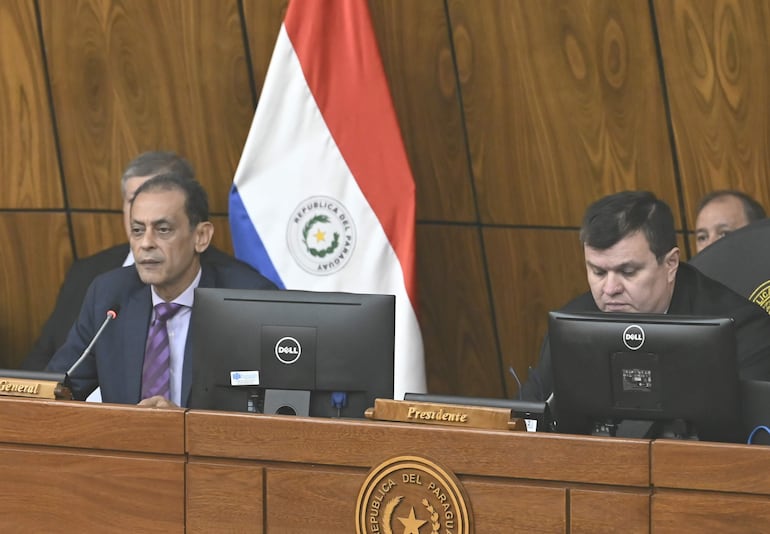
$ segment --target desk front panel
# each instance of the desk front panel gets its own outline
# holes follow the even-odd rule
[[[4,482],[0,486],[0,527],[7,531],[30,532],[151,532],[165,533],[184,532],[184,457],[167,457],[136,454],[115,454],[73,449],[68,450],[45,447],[0,445],[0,471]]]

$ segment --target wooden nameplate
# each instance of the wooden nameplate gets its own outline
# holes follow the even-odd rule
[[[0,396],[6,396],[58,400],[72,400],[71,390],[64,384],[64,374],[6,369],[0,369]]]
[[[507,430],[526,431],[526,422],[520,418],[514,418],[510,409],[502,408],[473,406],[384,399],[375,399],[375,406],[366,410],[365,416],[369,419],[424,424],[455,426],[470,428]]]

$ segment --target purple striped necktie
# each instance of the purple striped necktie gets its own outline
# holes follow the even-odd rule
[[[155,306],[155,319],[149,327],[142,374],[142,387],[141,398],[143,399],[158,395],[170,399],[170,350],[168,334],[166,326],[167,321],[178,312],[182,305],[175,303],[162,302]]]

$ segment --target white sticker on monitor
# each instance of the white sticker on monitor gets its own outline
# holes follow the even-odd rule
[[[254,370],[250,371],[230,371],[230,382],[231,386],[256,386],[260,384],[259,375],[259,370]]]

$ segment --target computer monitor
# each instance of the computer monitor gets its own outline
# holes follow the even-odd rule
[[[651,314],[550,312],[549,317],[549,334],[553,379],[553,412],[557,431],[646,438],[668,437],[735,442],[744,440],[745,436],[741,421],[740,387],[736,361],[736,341],[733,321],[729,318]]]
[[[375,398],[393,398],[394,366],[395,297],[390,295],[325,292],[196,288],[189,336],[192,344],[193,374],[190,408],[202,409],[331,417],[363,417],[366,409],[373,406]]]

